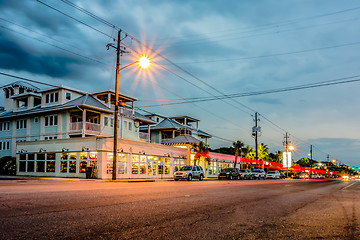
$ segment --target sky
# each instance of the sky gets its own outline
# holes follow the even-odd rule
[[[258,141],[267,145],[270,151],[284,150],[284,136],[288,131],[290,141],[295,146],[294,161],[308,156],[312,144],[314,160],[323,161],[333,159],[351,166],[360,165],[360,125],[359,96],[360,84],[357,80],[360,73],[359,65],[360,39],[360,2],[355,0],[342,1],[334,0],[248,0],[209,1],[201,0],[116,1],[34,0],[13,1],[0,0],[0,72],[30,79],[48,84],[63,85],[90,92],[107,89],[114,89],[116,52],[112,47],[106,48],[107,44],[115,44],[118,29],[122,29],[122,37],[126,51],[121,58],[122,67],[132,63],[139,54],[150,55],[152,63],[148,70],[142,70],[133,65],[120,72],[120,92],[137,99],[136,106],[149,112],[171,117],[187,115],[200,120],[200,128],[214,136],[209,142],[211,148],[230,147],[233,141],[242,140],[246,145],[255,146],[251,133],[254,122],[255,111],[259,113],[260,136]],[[225,94],[237,94],[263,91],[331,81],[340,79],[355,80],[348,83],[227,99],[168,105],[191,98],[217,98]],[[0,86],[17,80],[0,74]],[[94,14],[94,18],[75,8],[71,3]],[[107,22],[97,21],[96,16]],[[0,106],[4,103],[1,97]]]

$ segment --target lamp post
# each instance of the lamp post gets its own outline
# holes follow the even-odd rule
[[[149,67],[150,63],[150,61],[147,57],[143,56],[137,61],[129,64],[125,66],[120,69],[120,57],[124,54],[122,53],[126,53],[125,49],[122,49],[121,44],[122,39],[121,38],[121,30],[119,30],[118,33],[117,41],[117,45],[116,47],[111,44],[107,45],[108,50],[110,46],[116,49],[117,58],[116,65],[116,69],[115,90],[115,100],[114,121],[114,127],[113,134],[114,132],[113,141],[113,163],[112,180],[116,180],[117,161],[118,157],[117,155],[118,135],[118,124],[119,102],[119,72],[124,69],[137,63],[138,63],[140,67],[144,69]]]

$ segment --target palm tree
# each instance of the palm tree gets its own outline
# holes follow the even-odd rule
[[[267,160],[269,155],[268,150],[267,144],[266,146],[264,143],[260,143],[262,144],[258,145],[258,158],[261,160]]]
[[[250,159],[255,159],[255,152],[253,148],[249,146],[245,146],[247,147],[243,149],[244,157]]]
[[[209,156],[209,147],[201,141],[198,144],[196,143],[191,144],[192,149],[196,152],[195,156],[194,157],[194,165],[196,165],[196,162],[201,158],[199,157],[204,157],[206,161],[210,162],[209,161],[211,160]]]
[[[244,143],[238,140],[239,141],[233,142],[233,146],[235,150],[235,159],[234,168],[236,168],[237,160],[237,158],[240,152],[240,157],[241,159],[242,148],[244,147]]]

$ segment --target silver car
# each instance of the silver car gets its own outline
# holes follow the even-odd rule
[[[190,181],[194,178],[196,178],[200,180],[201,182],[204,178],[204,174],[203,170],[201,166],[183,166],[180,170],[175,172],[174,175],[174,180],[177,181],[180,179],[185,179],[189,181]]]
[[[252,171],[252,176],[255,180],[256,178],[259,179],[265,179],[265,175],[266,175],[265,171],[261,169],[255,169],[253,170]]]

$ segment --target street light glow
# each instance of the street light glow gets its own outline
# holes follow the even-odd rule
[[[287,148],[291,151],[295,150],[294,149],[294,146],[291,145]]]
[[[140,67],[143,69],[145,69],[149,67],[150,63],[150,59],[145,56],[142,56],[139,60],[138,62]]]

